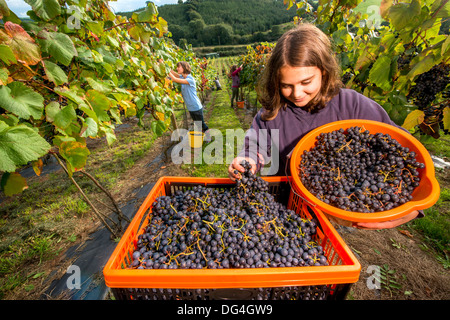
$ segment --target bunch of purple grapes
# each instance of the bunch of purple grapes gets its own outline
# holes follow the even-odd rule
[[[148,216],[148,224],[137,238],[135,251],[132,255],[131,267],[139,269],[199,269],[291,267],[328,265],[324,250],[315,240],[317,224],[314,220],[305,219],[276,201],[274,197],[269,191],[268,183],[250,172],[249,165],[246,161],[243,165],[246,169],[234,187],[222,190],[200,185],[184,191],[178,190],[171,196],[161,196],[156,199]]]

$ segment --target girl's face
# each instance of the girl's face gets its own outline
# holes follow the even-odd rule
[[[280,69],[280,82],[281,94],[288,100],[298,107],[303,107],[307,105],[320,91],[322,83],[322,73],[318,67],[297,67],[285,66]]]
[[[179,65],[177,65],[177,73],[181,74],[184,73],[184,70],[181,64]]]

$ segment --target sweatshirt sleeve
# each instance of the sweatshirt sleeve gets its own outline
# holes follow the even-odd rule
[[[234,76],[238,74],[242,69],[241,67],[237,68],[232,74],[232,76]]]
[[[383,107],[373,100],[353,90],[346,89],[343,95],[340,96],[341,101],[339,103],[341,107],[341,112],[346,114],[345,118],[350,119],[361,119],[377,121],[392,125],[403,130],[408,132],[408,131],[390,119],[389,115]],[[351,105],[351,108],[346,107]]]
[[[267,132],[266,130],[262,130],[260,116],[260,111],[254,118],[250,129],[246,133],[244,138],[244,142],[241,150],[238,155],[240,157],[245,157],[250,158],[256,162],[257,166],[257,171],[259,171],[264,164],[264,159],[269,159],[269,151],[267,147],[260,148],[260,139],[265,137],[261,137],[261,133]]]

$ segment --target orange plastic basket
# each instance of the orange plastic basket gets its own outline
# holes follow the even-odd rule
[[[433,162],[427,150],[420,142],[407,132],[397,127],[376,121],[364,120],[345,120],[330,123],[317,128],[308,133],[298,142],[291,155],[290,166],[293,182],[294,190],[298,192],[307,200],[323,212],[341,219],[354,222],[378,222],[387,221],[400,218],[410,213],[415,210],[420,210],[428,208],[435,204],[439,197],[440,192],[440,188],[435,176],[435,171]],[[347,129],[354,126],[358,126],[363,127],[372,134],[379,133],[388,134],[399,142],[404,147],[408,148],[416,153],[416,160],[425,164],[425,169],[418,169],[421,180],[419,185],[412,194],[413,199],[406,203],[390,210],[372,213],[362,213],[343,210],[325,203],[316,197],[303,185],[299,176],[299,166],[303,152],[308,151],[315,146],[317,136],[321,133],[326,133],[341,129]]]
[[[290,186],[286,177],[275,177],[265,178],[269,183],[270,191],[280,203],[287,203],[288,208],[309,219],[316,218],[318,222],[316,241],[323,247],[329,264],[328,266],[288,267],[233,269],[130,269],[131,259],[137,237],[142,233],[147,224],[147,216],[155,199],[160,196],[173,194],[177,190],[187,190],[196,185],[203,185],[214,188],[225,189],[233,187],[234,182],[226,178],[203,178],[161,177],[146,198],[128,227],[103,270],[106,285],[111,288],[117,299],[198,299],[199,294],[206,299],[221,299],[225,298],[244,299],[262,298],[267,299],[286,298],[286,292],[291,297],[301,297],[300,293],[327,299],[334,299],[345,296],[351,284],[359,280],[360,264],[334,228],[321,212],[315,208],[311,208],[300,198],[290,191]]]

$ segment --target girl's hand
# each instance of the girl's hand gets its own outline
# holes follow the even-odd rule
[[[254,175],[256,172],[256,167],[257,169],[256,163],[253,159],[244,157],[236,157],[231,163],[228,168],[228,174],[230,179],[234,181],[240,178],[241,177],[241,173],[245,173],[245,168],[240,164],[243,160],[247,160],[251,165],[251,171]]]

